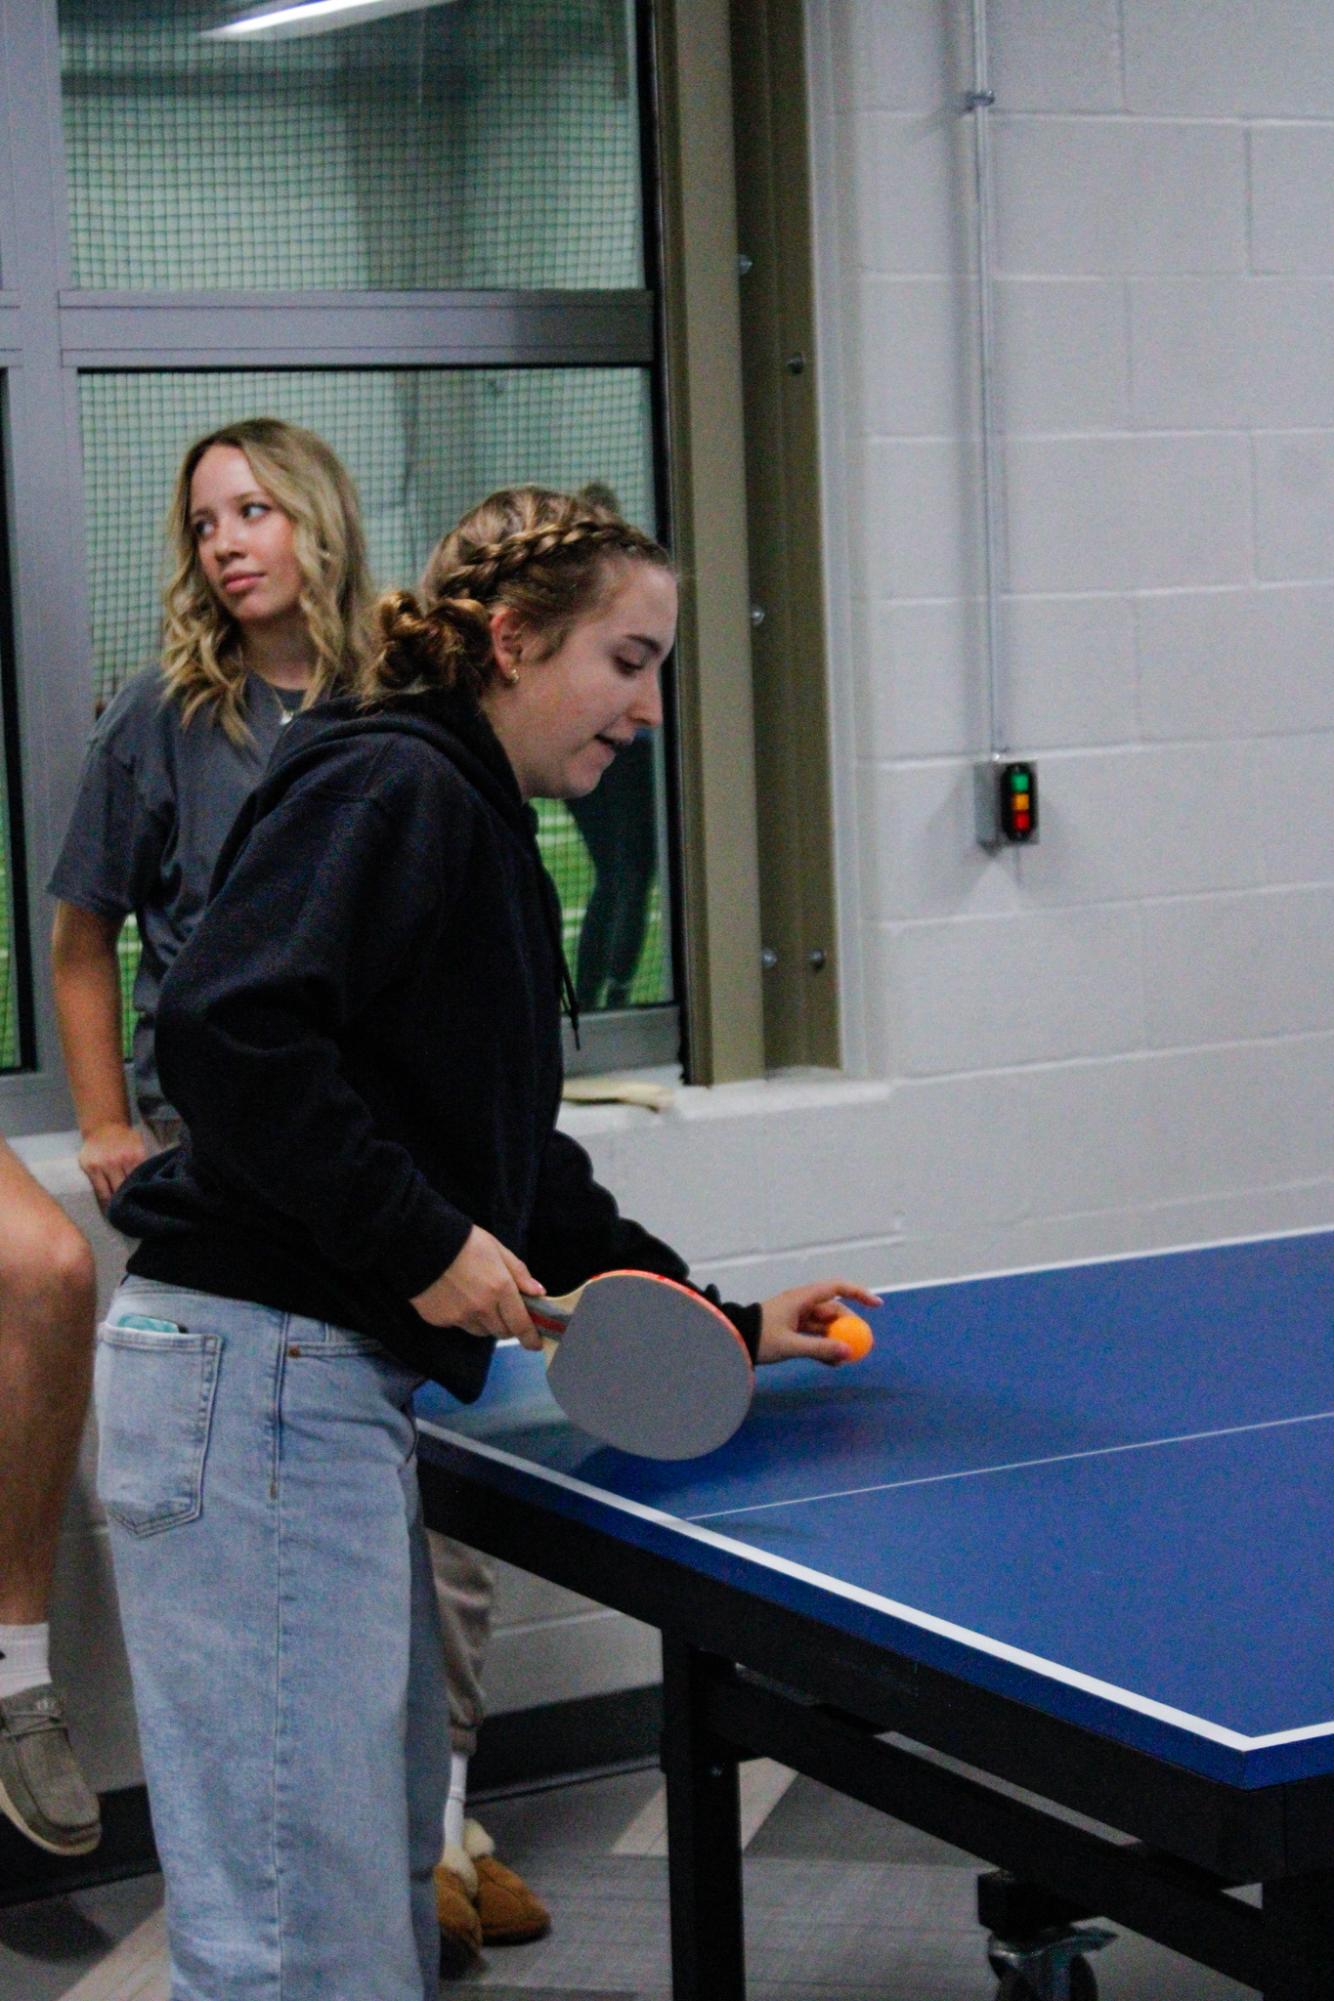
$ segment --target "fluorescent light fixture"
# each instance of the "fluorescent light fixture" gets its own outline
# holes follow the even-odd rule
[[[293,0],[293,4],[270,7],[247,14],[205,33],[204,38],[225,40],[278,39],[315,35],[385,17],[420,11],[436,6],[453,4],[453,0]]]

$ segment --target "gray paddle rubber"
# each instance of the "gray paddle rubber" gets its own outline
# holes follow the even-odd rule
[[[748,1351],[730,1321],[712,1305],[673,1283],[635,1274],[610,1274],[590,1283],[552,1355],[548,1375],[551,1391],[573,1424],[627,1453],[663,1460],[693,1458],[720,1447],[737,1431],[750,1406],[754,1374]]]

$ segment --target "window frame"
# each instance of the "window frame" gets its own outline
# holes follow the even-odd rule
[[[780,404],[765,373],[779,366],[794,324],[815,361],[803,0],[634,0],[641,80],[646,287],[621,293],[93,293],[70,286],[57,0],[0,0],[0,71],[12,83],[0,102],[0,370],[6,383],[6,480],[24,499],[24,533],[13,549],[15,678],[22,773],[15,852],[25,853],[35,1068],[0,1078],[4,1129],[19,1133],[70,1124],[51,995],[44,888],[72,802],[90,718],[77,374],[88,367],[345,366],[475,365],[648,365],[654,382],[662,514],[682,571],[682,618],[671,689],[672,947],[679,996],[674,1006],[601,1015],[586,1025],[582,1070],[683,1061],[686,1081],[709,1084],[759,1076],[769,1067],[839,1063],[836,935],[814,371]],[[774,255],[773,279],[743,295],[737,261],[742,230]],[[755,467],[777,453],[783,473],[770,507],[756,507]],[[15,161],[50,161],[18,202]],[[764,644],[755,647],[752,577],[765,596]],[[751,121],[756,91],[779,93],[763,129]],[[802,589],[784,559],[789,545],[805,551]],[[794,768],[791,717],[802,714],[801,771]],[[784,833],[802,815],[799,853]],[[224,348],[216,336],[221,312],[233,331]],[[762,973],[766,945],[779,963]]]
[[[804,0],[731,0],[739,242],[747,257],[740,288],[748,532],[753,600],[763,618],[752,622],[753,680],[757,745],[757,814],[762,861],[763,988],[766,1060],[775,1066],[837,1067],[841,1062],[840,978],[832,829],[833,775],[817,388],[822,371],[815,330],[814,235]]]
[[[0,0],[0,54],[7,86],[0,104],[0,365],[6,388],[5,464],[10,493],[22,496],[21,531],[12,544],[14,673],[22,784],[13,816],[16,854],[24,853],[32,1025],[27,1050],[32,1067],[0,1077],[0,1112],[11,1135],[70,1126],[72,1117],[60,1059],[47,945],[50,904],[45,888],[73,801],[91,719],[84,507],[78,404],[80,374],[98,370],[185,371],[225,368],[454,368],[623,366],[647,369],[654,387],[655,464],[672,450],[662,418],[660,311],[653,283],[620,291],[170,292],[86,291],[71,285],[57,0]],[[577,1051],[566,1033],[567,1067],[583,1071],[672,1063],[682,1043],[682,1007],[675,1002],[586,1018]],[[651,79],[652,7],[634,0],[642,78]],[[43,161],[47,172],[26,177],[21,205],[13,165],[22,158]],[[646,222],[656,190],[656,176],[644,185]],[[61,577],[60,592],[44,590],[43,578]],[[671,942],[680,983],[679,930]]]
[[[824,607],[807,50],[803,0],[660,0],[655,17],[663,187],[660,214],[675,545],[684,570],[678,677],[683,888],[679,897],[690,1081],[719,1084],[789,1067],[838,1067],[842,1059],[832,803],[832,751]],[[785,365],[796,351],[805,359],[799,373]]]
[[[661,0],[654,17],[661,175],[658,226],[665,275],[661,289],[674,547],[683,575],[675,686],[682,884],[677,905],[687,1014],[687,1078],[710,1085],[760,1075],[765,1066],[760,968],[759,863],[744,477],[744,440],[731,107],[729,16],[726,0]]]

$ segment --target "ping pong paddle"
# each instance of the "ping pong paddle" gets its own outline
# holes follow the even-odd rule
[[[663,1460],[691,1458],[716,1449],[732,1436],[747,1414],[754,1386],[754,1369],[743,1339],[724,1313],[687,1286],[654,1274],[618,1270],[598,1276],[565,1296],[528,1298],[524,1305],[543,1339],[551,1391],[573,1424],[627,1453]]]

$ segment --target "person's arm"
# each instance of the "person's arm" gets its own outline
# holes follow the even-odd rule
[[[558,1130],[552,1133],[544,1156],[536,1212],[526,1251],[552,1294],[563,1294],[599,1272],[618,1269],[644,1270],[692,1285],[686,1264],[672,1248],[633,1220],[621,1214],[612,1194],[596,1180],[588,1154],[570,1136]],[[804,1358],[836,1366],[849,1360],[848,1351],[820,1330],[840,1312],[841,1298],[875,1306],[876,1296],[850,1281],[829,1280],[791,1289],[759,1303],[741,1305],[721,1300],[716,1287],[695,1287],[729,1316],[758,1364]]]
[[[52,967],[57,1018],[67,1074],[82,1141],[78,1161],[104,1208],[127,1174],[148,1155],[146,1141],[133,1124],[125,1082],[122,1049],[123,1031],[117,944],[124,920],[102,916],[62,901],[57,903],[52,942]]]
[[[54,985],[60,1035],[83,1145],[79,1159],[103,1207],[151,1148],[134,1126],[124,1078],[120,985],[115,946],[127,915],[152,904],[160,894],[162,861],[174,818],[172,766],[161,739],[173,726],[162,710],[160,675],[146,672],[125,685],[98,721],[88,746],[72,812],[47,890],[57,900],[52,944]]]

